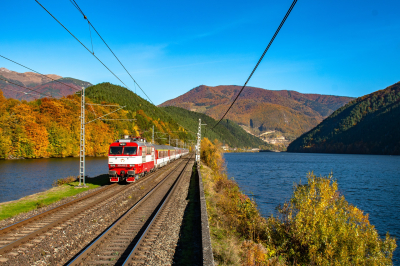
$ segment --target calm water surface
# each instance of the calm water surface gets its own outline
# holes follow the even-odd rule
[[[303,184],[307,182],[306,176],[308,172],[313,171],[318,176],[326,176],[332,172],[334,177],[338,182],[339,190],[345,197],[347,201],[369,214],[370,221],[376,228],[382,237],[388,232],[397,239],[397,245],[400,246],[400,223],[398,215],[400,210],[400,156],[368,155],[318,154],[280,153],[228,153],[224,155],[227,165],[228,175],[236,180],[240,186],[248,195],[252,194],[258,205],[262,214],[266,217],[272,214],[276,214],[276,207],[290,199],[293,191],[293,185],[301,180]],[[393,265],[400,265],[400,252],[398,247],[394,254]]]
[[[44,191],[52,187],[52,185],[55,180],[69,176],[77,176],[79,172],[79,158],[51,158],[49,159],[36,159],[14,160],[0,160],[0,202],[15,200],[38,192]],[[107,158],[105,157],[96,158],[88,157],[86,160],[86,175],[93,177],[102,174],[108,173]]]
[[[233,177],[247,194],[253,195],[262,213],[265,217],[275,213],[276,206],[290,199],[294,183],[298,183],[301,179],[304,184],[308,172],[313,171],[317,175],[325,176],[332,172],[334,177],[338,181],[339,189],[348,201],[369,214],[370,221],[382,236],[388,231],[399,240],[400,234],[400,223],[397,217],[400,209],[400,156],[352,155],[322,154],[270,153],[226,153],[225,157],[229,176]],[[15,200],[28,195],[49,189],[54,181],[60,178],[78,174],[79,158],[52,159],[0,160],[0,202]],[[108,173],[107,158],[86,158],[86,174],[91,177]],[[400,252],[398,247],[394,255],[394,265],[400,265]]]

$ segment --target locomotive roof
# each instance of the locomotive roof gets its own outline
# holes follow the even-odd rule
[[[115,143],[134,143],[142,147],[144,146],[149,147],[155,147],[155,149],[160,150],[185,150],[185,149],[177,147],[175,147],[167,145],[158,145],[152,144],[149,142],[145,142],[134,139],[136,140],[134,140],[130,138],[128,139],[119,139],[114,142]]]
[[[159,150],[164,149],[168,150],[172,150],[176,149],[175,147],[167,145],[154,145],[155,149]]]
[[[139,146],[144,146],[149,147],[153,146],[152,144],[148,142],[144,142],[136,140],[128,139],[121,139],[117,140],[113,143],[132,143],[130,144],[134,143],[138,145]]]

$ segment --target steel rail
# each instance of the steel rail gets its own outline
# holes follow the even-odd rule
[[[93,202],[69,213],[58,219],[12,242],[1,247],[0,248],[0,255],[7,253],[11,251],[11,249],[15,248],[23,244],[61,224],[77,216],[81,213],[95,207],[96,206],[111,198],[118,196],[118,194],[125,191],[129,189],[133,186],[135,187],[154,175],[161,172],[156,171],[147,175],[143,178],[139,179],[138,182],[132,183],[125,186],[117,193],[113,193],[105,197],[98,201]],[[37,221],[43,219],[52,214],[54,214],[60,211],[84,200],[91,198],[116,186],[116,183],[111,185],[97,191],[91,193],[80,198],[59,206],[47,211],[17,223],[11,225],[0,230],[0,235],[3,235],[19,229],[26,225]],[[162,170],[168,171],[173,165],[167,168]]]
[[[84,200],[94,196],[107,190],[115,186],[117,184],[113,184],[111,185],[103,188],[79,198],[76,199],[59,206],[53,208],[44,212],[23,220],[19,222],[15,223],[1,229],[0,230],[0,236],[9,232],[17,229],[25,225],[36,221],[54,213],[70,206]]]
[[[158,218],[160,213],[164,210],[164,206],[168,203],[178,186],[178,185],[182,179],[183,174],[188,166],[191,159],[192,159],[192,155],[188,160],[184,168],[179,175],[165,197],[161,205],[162,206],[159,206],[157,211],[140,237],[140,238],[133,248],[132,250],[122,265],[124,266],[133,263],[134,257],[140,254],[137,254],[141,251],[139,249],[143,244],[143,242],[155,223],[155,222]]]
[[[130,215],[134,213],[138,207],[148,199],[163,183],[168,180],[171,175],[185,162],[181,161],[177,166],[154,187],[148,192],[137,202],[123,214],[118,218],[105,230],[98,236],[85,248],[75,255],[66,265],[79,265],[84,262],[89,255],[98,247],[105,242],[114,229],[116,229],[124,222],[128,219]],[[183,172],[187,165],[190,160],[190,157],[185,166],[181,172]]]

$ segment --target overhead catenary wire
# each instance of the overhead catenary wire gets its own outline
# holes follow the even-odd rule
[[[170,115],[154,104],[150,98],[136,81],[129,72],[109,46],[93,25],[89,20],[77,3],[75,0],[70,0],[70,1],[73,5],[81,14],[85,20],[87,20],[90,25],[103,42],[114,56],[127,73],[130,76],[134,83],[135,89],[135,95],[136,93],[136,84],[138,87],[152,104],[154,105],[160,110],[166,114],[168,115]],[[178,125],[180,126],[184,128],[186,128],[179,124]]]
[[[0,55],[0,57],[1,57],[20,66],[21,66],[33,72],[43,76],[53,81],[57,82],[73,89],[79,91],[80,89],[75,88],[69,85],[57,80],[50,77],[34,70],[26,66],[19,63],[8,58],[4,56]]]
[[[51,17],[55,20],[73,37],[91,54],[112,74],[127,88],[130,89],[122,80],[103,63],[95,54],[91,52],[89,48],[82,43],[74,34],[70,31],[49,11],[37,0],[35,0]],[[153,105],[155,105],[154,104],[149,97],[140,86],[133,78],[122,63],[108,45],[105,41],[89,21],[90,24],[95,31],[109,49],[113,54],[126,71],[132,79],[134,82],[139,88],[146,96]],[[84,19],[87,19],[83,12],[78,5],[75,0],[70,0],[70,1],[78,10],[84,17]],[[166,114],[167,114],[168,117],[170,115],[160,108],[156,106],[160,111]],[[177,124],[180,126],[182,125]]]
[[[236,97],[225,113],[222,117],[212,128],[213,129],[222,121],[238,98],[246,86],[249,81],[261,62],[263,58],[281,29],[287,18],[291,12],[297,2],[297,0],[294,0],[291,5],[285,16],[281,22],[275,33],[257,63],[253,70]]]
[[[73,34],[54,16],[37,0],[35,0],[49,15],[61,25],[64,29],[80,43],[87,51],[91,54],[115,77],[127,88],[129,88],[119,77],[98,58],[95,54],[91,52],[89,48],[88,48]]]
[[[78,10],[88,22],[89,24],[97,34],[110,51],[114,56],[127,73],[131,78],[134,82],[144,94],[153,105],[155,105],[154,104],[150,98],[140,86],[132,76],[113,51],[103,38],[95,28],[92,23],[91,23],[87,17],[83,12],[75,0],[70,0],[70,1]]]

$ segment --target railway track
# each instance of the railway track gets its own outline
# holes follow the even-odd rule
[[[0,230],[0,256],[14,255],[19,254],[13,250],[20,248],[23,244],[25,248],[33,245],[28,243],[40,242],[42,237],[54,229],[61,229],[62,225],[68,224],[71,225],[82,216],[89,212],[101,207],[104,203],[112,201],[120,195],[127,192],[135,187],[142,186],[149,180],[156,175],[160,175],[174,169],[178,162],[174,162],[146,176],[134,183],[123,185],[113,184],[69,202],[32,217],[6,227]]]
[[[168,203],[182,179],[186,175],[191,175],[192,168],[194,161],[192,156],[183,161],[160,182],[134,205],[120,217],[108,228],[85,248],[78,253],[67,265],[135,265],[146,264],[147,252],[151,251],[151,246],[154,240],[156,240],[163,219],[171,207]]]

